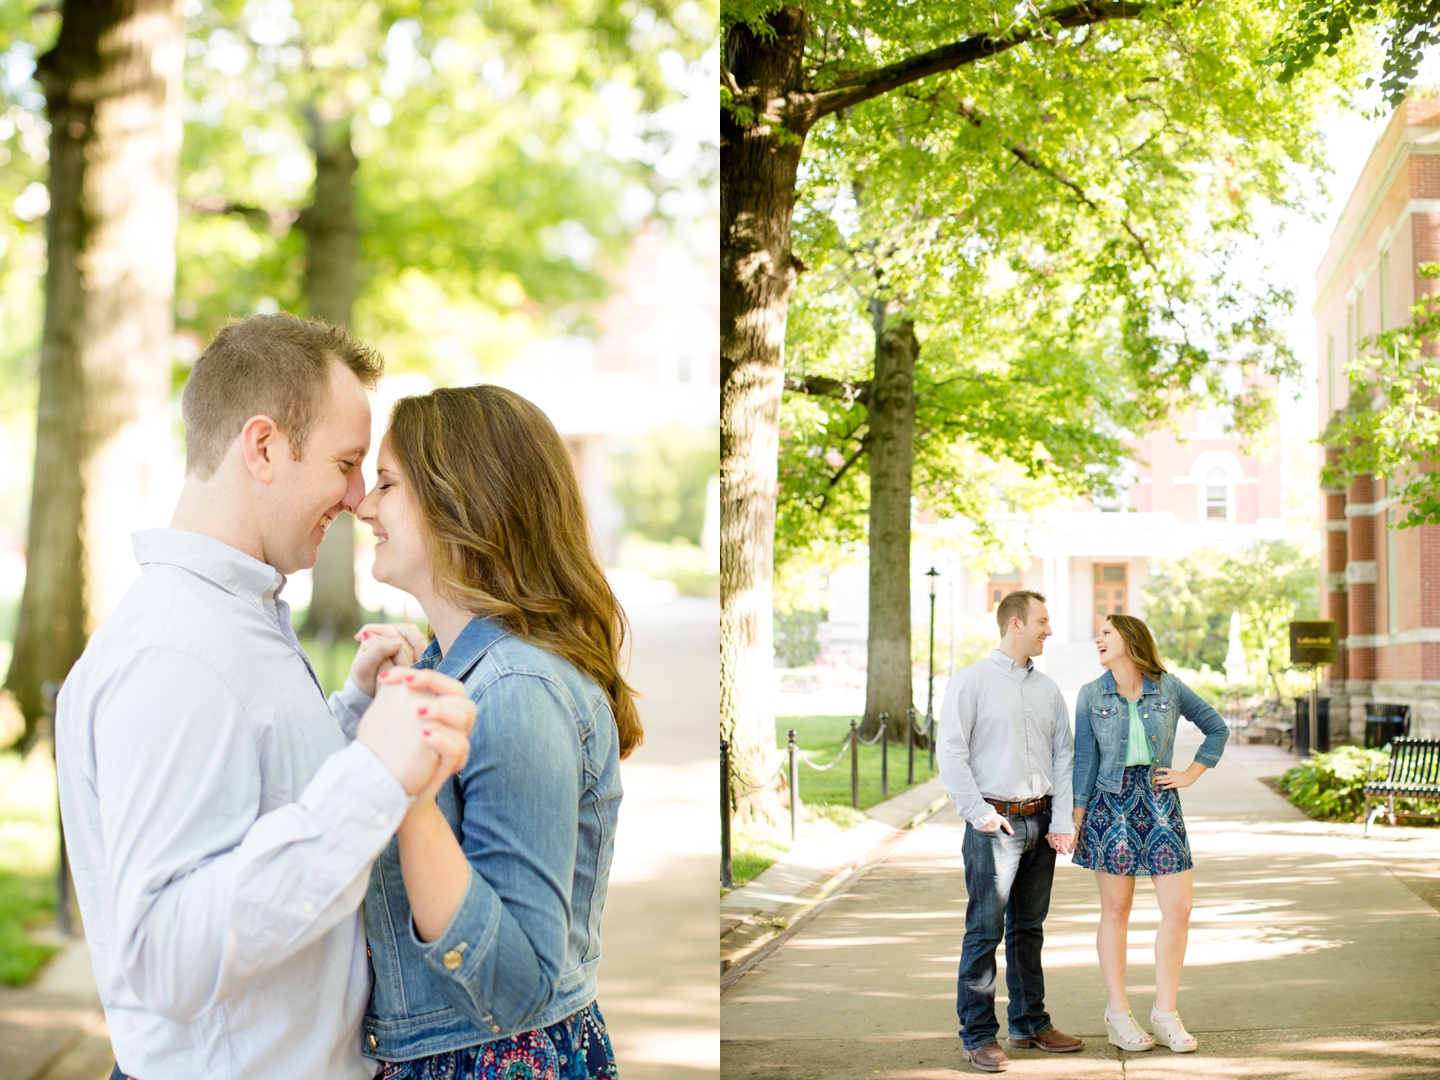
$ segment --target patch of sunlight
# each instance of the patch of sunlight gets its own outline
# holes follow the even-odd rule
[[[808,937],[792,939],[787,948],[795,950],[819,950],[907,943],[907,938],[895,936],[878,937],[840,936],[842,937],[820,938]]]

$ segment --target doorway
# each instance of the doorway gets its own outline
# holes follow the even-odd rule
[[[1105,618],[1112,614],[1128,614],[1127,564],[1098,564],[1094,565],[1093,633],[1097,636]]]

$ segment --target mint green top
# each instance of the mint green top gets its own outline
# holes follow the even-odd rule
[[[1130,723],[1127,745],[1126,767],[1140,765],[1151,765],[1154,759],[1149,743],[1149,739],[1140,716],[1138,702],[1129,701]]]

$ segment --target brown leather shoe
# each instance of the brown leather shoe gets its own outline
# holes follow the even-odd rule
[[[967,1061],[979,1071],[993,1073],[1002,1072],[1008,1069],[1010,1061],[1001,1048],[998,1043],[990,1043],[973,1050],[969,1050],[962,1047],[962,1051]]]
[[[1029,1039],[1008,1039],[1010,1046],[1017,1048],[1035,1047],[1048,1052],[1059,1053],[1075,1052],[1083,1048],[1083,1040],[1067,1035],[1052,1027],[1039,1035]]]

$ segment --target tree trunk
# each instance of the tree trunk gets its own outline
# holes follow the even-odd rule
[[[721,201],[721,559],[720,691],[721,737],[729,740],[738,818],[778,820],[782,812],[776,785],[766,783],[775,764],[772,584],[785,321],[798,270],[790,246],[796,177],[804,136],[761,123],[744,127],[722,112]],[[725,44],[727,66],[744,84],[765,87],[765,97],[782,96],[799,85],[804,41],[804,16],[789,7],[769,17],[776,32],[772,40],[759,40],[743,25],[731,28]]]
[[[42,682],[62,680],[82,651],[89,633],[111,610],[137,573],[127,536],[135,528],[164,523],[177,465],[170,420],[178,156],[181,144],[180,77],[185,48],[180,0],[65,1],[58,40],[36,65],[51,121],[47,269],[34,473],[27,541],[27,571],[7,689],[15,695],[32,736],[40,714]]]
[[[359,164],[351,146],[349,118],[327,123],[311,110],[316,173],[312,204],[299,215],[298,224],[308,243],[304,289],[309,313],[337,326],[349,327],[357,288],[356,283],[360,233],[354,217],[354,178]],[[351,514],[342,514],[332,523],[322,544],[314,571],[312,597],[303,632],[329,641],[352,636],[363,622],[356,594],[354,565],[355,520]]]
[[[913,319],[891,317],[900,309],[898,304],[877,299],[869,305],[876,330],[876,349],[868,408],[870,501],[868,525],[869,577],[866,701],[865,726],[868,732],[878,731],[880,713],[889,713],[890,737],[904,744],[913,694],[911,663],[911,499],[915,410],[914,370],[919,348]]]

